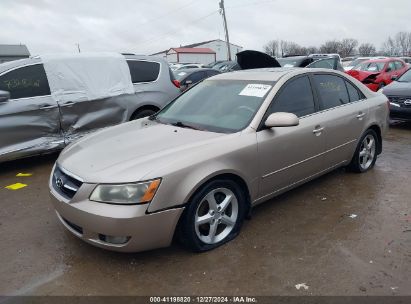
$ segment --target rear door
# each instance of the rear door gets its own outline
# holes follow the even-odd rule
[[[10,92],[10,100],[0,103],[0,158],[5,159],[17,158],[21,156],[43,152],[52,149],[63,147],[64,143],[60,130],[60,117],[57,103],[52,99],[48,82],[44,68],[42,64],[38,63],[17,68],[3,73],[0,77],[0,90],[2,90]]]
[[[309,77],[305,75],[293,78],[284,84],[282,88],[277,94],[272,103],[263,120],[272,113],[277,112],[287,112],[296,114],[300,119],[299,125],[291,127],[277,127],[269,129],[263,129],[257,132],[258,151],[259,169],[261,174],[260,191],[260,196],[265,197],[274,194],[308,178],[322,171],[323,167],[323,159],[322,154],[325,148],[325,140],[323,134],[323,125],[317,114],[318,105],[316,104]]]
[[[350,161],[358,141],[361,136],[365,126],[366,119],[369,114],[368,106],[362,93],[350,82],[343,77],[335,74],[315,73],[312,77],[315,88],[319,98],[321,114],[324,127],[324,132],[326,149],[325,150],[324,164],[328,169],[339,165],[344,162]]]

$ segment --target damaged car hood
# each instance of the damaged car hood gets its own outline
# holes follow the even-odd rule
[[[354,70],[350,70],[346,72],[346,73],[355,78],[359,80],[360,81],[362,81],[368,77],[372,75],[377,75],[381,73],[379,72],[372,72],[362,71]]]
[[[237,62],[241,68],[242,70],[249,69],[265,68],[276,67],[281,67],[280,63],[274,58],[270,56],[269,55],[258,51],[250,50],[246,50],[236,54],[237,58]]]
[[[227,134],[209,132],[195,130],[157,123],[146,119],[142,119],[103,130],[83,138],[64,149],[57,161],[58,166],[79,177],[86,183],[134,182],[144,179],[146,175],[153,171],[169,165],[174,162],[183,160],[191,150],[195,151],[214,142],[223,139]]]

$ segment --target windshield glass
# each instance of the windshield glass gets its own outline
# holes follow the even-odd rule
[[[365,71],[372,72],[377,72],[382,71],[385,65],[385,62],[364,62],[354,67],[353,70]]]
[[[265,97],[273,86],[275,82],[257,81],[229,80],[208,80],[200,83],[181,95],[157,114],[153,119],[165,124],[172,124],[177,126],[222,133],[232,133],[237,132],[247,127],[263,102]]]
[[[365,58],[363,59],[358,58],[354,60],[350,62],[349,62],[348,66],[354,67],[367,60],[369,60]]]
[[[279,62],[282,67],[299,67],[304,58],[300,58],[291,57],[287,58],[276,58],[278,62]]]
[[[179,81],[180,81],[185,77],[186,77],[188,73],[184,71],[175,71],[174,74],[175,78]]]
[[[399,77],[397,81],[402,82],[411,82],[411,69],[409,69],[409,70],[405,72],[402,76]]]

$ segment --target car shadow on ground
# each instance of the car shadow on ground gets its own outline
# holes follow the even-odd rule
[[[5,162],[0,164],[0,174],[7,173],[12,171],[27,170],[32,170],[38,167],[42,167],[50,163],[54,163],[58,157],[60,152],[51,152],[53,153],[23,158]]]
[[[390,121],[390,128],[396,129],[411,130],[411,121]]]

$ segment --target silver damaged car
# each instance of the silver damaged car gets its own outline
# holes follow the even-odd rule
[[[83,138],[64,149],[53,168],[49,183],[53,203],[59,220],[75,236],[95,246],[118,251],[139,251],[168,246],[175,235],[186,246],[195,251],[206,251],[226,243],[237,236],[244,220],[252,207],[338,167],[345,166],[356,172],[365,172],[373,167],[382,149],[382,136],[387,127],[388,103],[384,95],[372,92],[361,83],[341,72],[322,69],[271,68],[228,73],[214,76],[191,88],[155,115],[103,130]]]

